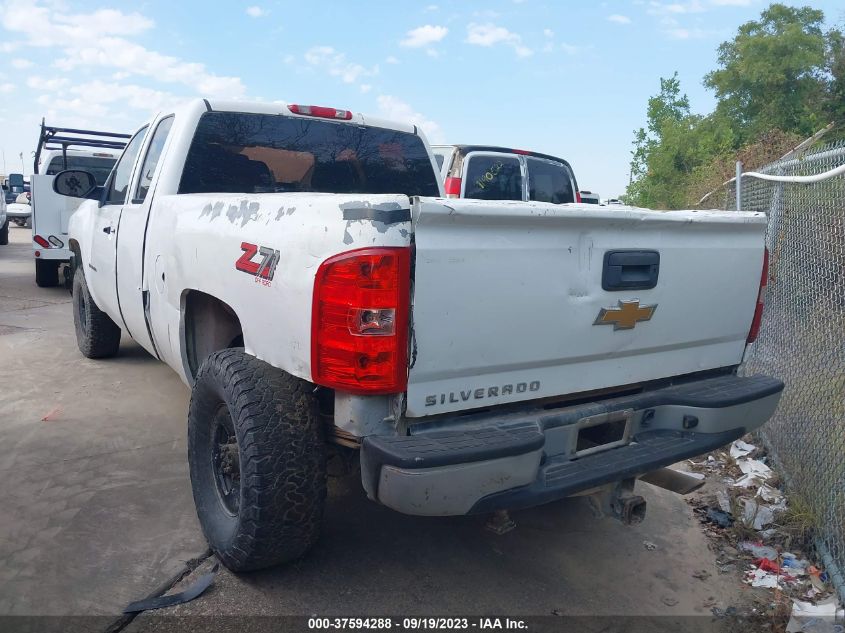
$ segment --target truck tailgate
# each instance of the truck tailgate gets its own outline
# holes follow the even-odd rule
[[[407,416],[416,417],[625,385],[737,364],[741,361],[758,294],[763,255],[764,214],[709,211],[654,211],[536,203],[421,199],[413,205],[413,225],[416,252],[413,299],[412,351],[407,396]],[[651,262],[660,257],[654,288],[603,290],[605,252],[630,251],[645,251]],[[628,267],[635,285],[645,269]]]

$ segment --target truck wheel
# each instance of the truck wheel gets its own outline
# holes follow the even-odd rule
[[[326,459],[321,427],[312,385],[285,373],[247,354],[240,348],[228,348],[212,354],[202,365],[193,386],[188,419],[188,454],[194,499],[201,527],[211,547],[219,558],[230,570],[238,572],[259,569],[299,558],[318,540],[326,491]]]
[[[58,270],[61,262],[54,260],[49,260],[35,259],[36,279],[37,286],[42,287],[53,287],[58,285],[59,279]]]
[[[0,245],[7,245],[9,240],[9,219],[7,218],[4,224],[0,230]]]
[[[82,269],[78,268],[73,277],[72,298],[74,322],[78,347],[82,354],[88,358],[104,358],[114,356],[118,351],[121,333],[120,328],[103,312],[97,306],[89,292]]]

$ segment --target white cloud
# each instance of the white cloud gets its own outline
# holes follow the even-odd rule
[[[344,53],[340,52],[329,46],[315,46],[306,51],[304,58],[307,64],[312,67],[326,72],[330,75],[339,78],[345,83],[356,83],[363,78],[375,76],[378,72],[378,66],[367,68],[360,64],[348,61]]]
[[[627,24],[631,23],[631,19],[625,15],[617,14],[612,14],[607,17],[608,21],[620,24]]]
[[[0,94],[9,94],[15,90],[15,85],[7,82],[8,83],[0,83]]]
[[[547,28],[543,30],[543,33],[546,38],[550,38],[554,37],[554,31],[550,29]]]
[[[518,57],[528,57],[534,53],[531,49],[523,45],[521,37],[505,28],[489,23],[484,24],[470,23],[467,28],[467,37],[465,41],[470,44],[486,47],[490,47],[499,44],[504,44],[512,47]]]
[[[69,14],[47,8],[32,0],[11,0],[0,15],[0,23],[7,30],[23,38],[19,45],[32,47],[60,49],[65,57],[57,56],[55,66],[66,71],[82,67],[106,67],[164,82],[183,84],[199,95],[239,98],[245,94],[245,88],[239,78],[216,75],[207,71],[203,64],[185,61],[175,57],[163,55],[131,41],[126,37],[140,34],[153,27],[153,21],[136,12],[128,13],[113,9],[102,9],[89,13]]]
[[[29,68],[33,66],[33,63],[29,60],[21,58],[17,58],[12,60],[11,65],[13,68],[21,70]]]
[[[433,25],[423,25],[407,32],[406,38],[399,44],[404,47],[416,48],[428,46],[434,43],[439,42],[448,34],[448,27]]]
[[[698,28],[688,28],[678,27],[666,29],[663,31],[672,39],[680,40],[697,39],[704,39],[718,34],[718,31],[715,31]]]
[[[652,0],[649,6],[648,13],[658,17],[658,25],[662,32],[670,39],[677,40],[701,39],[727,35],[717,30],[705,29],[698,27],[691,27],[681,23],[678,18],[683,19],[683,15],[704,12],[707,8],[697,0],[684,3],[664,4]],[[740,2],[744,0],[710,0],[711,3],[720,2],[736,1]]]
[[[654,15],[672,14],[676,15],[698,13],[706,12],[706,8],[700,0],[690,0],[686,2],[681,2],[663,3],[653,0],[649,4],[648,13]]]
[[[398,59],[396,57],[392,56],[388,56],[385,60],[386,63],[391,64],[398,64],[400,63]]]
[[[430,4],[425,7],[424,11],[427,12],[435,12],[439,10],[439,6],[435,4]]]
[[[711,0],[712,4],[719,6],[750,6],[755,0]]]
[[[370,84],[361,84],[359,87],[360,92],[363,93],[368,93],[372,89],[372,85]]]
[[[51,92],[59,90],[66,87],[70,83],[69,79],[61,77],[45,78],[38,76],[32,76],[27,79],[26,85],[34,90]]]
[[[247,15],[251,17],[256,18],[262,17],[267,15],[267,11],[261,7],[257,6],[248,6],[245,11]]]
[[[438,143],[443,142],[444,138],[441,127],[435,122],[416,112],[410,104],[396,97],[389,95],[378,95],[377,100],[378,108],[380,116],[397,121],[417,125],[424,131],[430,142]]]

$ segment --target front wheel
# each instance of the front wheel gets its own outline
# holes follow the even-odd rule
[[[114,356],[118,350],[120,341],[121,331],[108,315],[99,309],[89,292],[83,271],[79,267],[73,276],[72,294],[73,314],[77,341],[79,349],[84,356],[94,359]]]
[[[230,348],[213,353],[201,366],[193,386],[188,419],[188,454],[193,495],[201,527],[211,547],[222,562],[234,572],[254,570],[297,559],[305,554],[318,539],[326,493],[326,471],[325,448],[312,386],[247,354],[240,348]]]

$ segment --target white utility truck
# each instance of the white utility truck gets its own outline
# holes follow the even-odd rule
[[[708,211],[607,210],[590,205],[444,198],[434,158],[418,128],[327,107],[199,100],[156,117],[133,136],[103,188],[86,171],[66,170],[55,178],[56,193],[85,199],[71,218],[73,314],[80,351],[90,359],[115,355],[123,332],[174,370],[192,391],[188,420],[188,456],[196,509],[206,537],[219,558],[233,570],[255,569],[300,557],[318,538],[326,491],[326,460],[329,450],[359,457],[361,482],[370,498],[403,513],[429,516],[503,512],[588,493],[596,507],[631,523],[642,517],[646,502],[632,492],[637,478],[724,445],[766,422],[778,403],[783,384],[772,377],[738,377],[736,370],[759,326],[766,273],[763,214]]]
[[[68,225],[69,219],[79,204],[79,200],[55,194],[51,185],[55,175],[63,170],[72,169],[85,170],[94,176],[98,185],[103,185],[130,135],[114,133],[46,126],[42,120],[40,135],[35,155],[34,173],[31,177],[31,201],[30,220],[32,227],[32,241],[37,286],[45,287],[57,286],[60,281],[59,268],[69,261],[71,252],[67,245]]]

